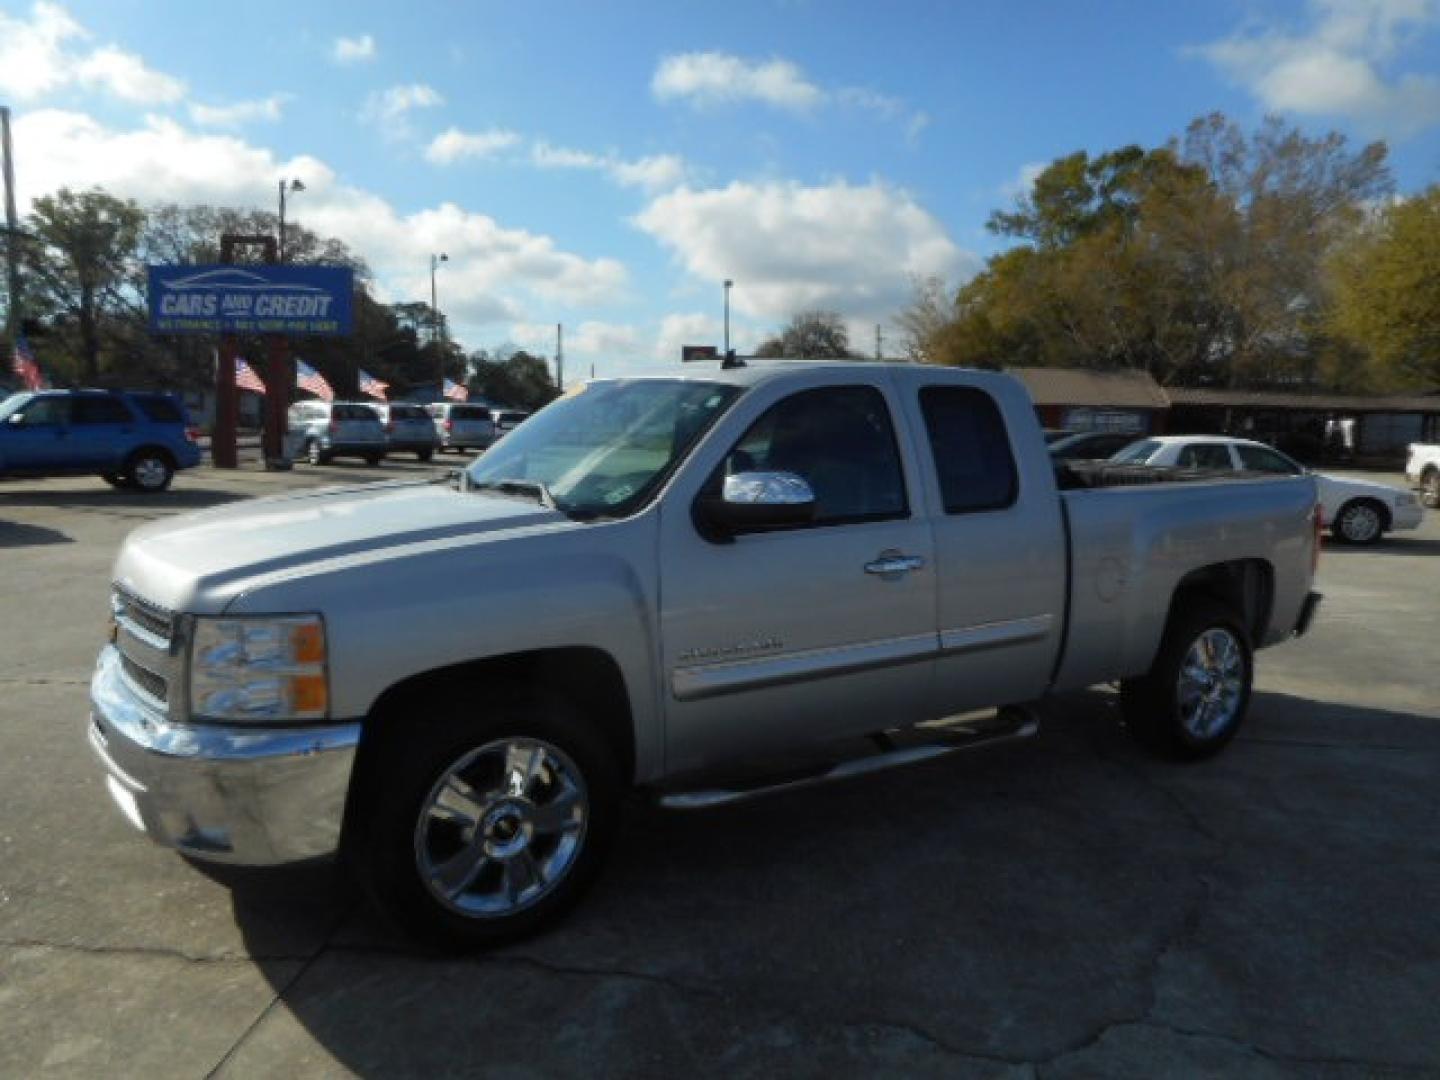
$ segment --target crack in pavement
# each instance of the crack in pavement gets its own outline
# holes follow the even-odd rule
[[[21,949],[36,949],[96,955],[107,955],[175,960],[195,964],[229,964],[287,962],[300,962],[312,958],[313,954],[295,955],[273,954],[193,954],[174,948],[155,946],[131,946],[91,945],[22,938],[0,938],[0,946]]]
[[[87,686],[91,683],[89,678],[53,677],[32,677],[20,676],[18,677],[0,677],[0,685],[49,686]]]

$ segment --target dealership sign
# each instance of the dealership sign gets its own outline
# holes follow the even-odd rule
[[[207,266],[149,266],[149,330],[158,334],[268,333],[291,335],[334,336],[352,332],[353,270],[342,267],[275,265],[236,266],[215,265]]]

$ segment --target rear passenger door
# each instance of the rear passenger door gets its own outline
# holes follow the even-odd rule
[[[912,425],[923,445],[916,450],[926,464],[935,547],[939,648],[929,712],[935,718],[975,708],[1026,701],[1045,693],[1062,641],[1068,580],[1066,543],[1059,496],[1029,401],[1018,387],[998,379],[981,379],[975,384],[928,382],[923,372],[907,372]],[[1004,416],[1024,417],[1032,431],[1011,432]]]

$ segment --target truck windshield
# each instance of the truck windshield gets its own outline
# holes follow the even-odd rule
[[[724,384],[675,379],[613,380],[580,385],[527,420],[475,461],[467,472],[471,486],[493,486],[505,481],[526,481],[542,483],[559,509],[575,517],[623,517],[639,509],[740,393],[740,388]]]

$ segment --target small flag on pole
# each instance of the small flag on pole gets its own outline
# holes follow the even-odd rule
[[[235,363],[235,384],[237,388],[252,391],[263,395],[267,392],[265,385],[254,370],[243,358],[237,357]]]
[[[42,374],[27,340],[23,335],[18,335],[15,342],[12,360],[12,370],[27,390],[35,391],[43,388]]]
[[[332,401],[334,397],[333,390],[325,379],[314,369],[301,360],[297,360],[297,374],[296,383],[297,387],[307,391],[326,401]]]
[[[378,379],[361,369],[359,369],[359,389],[361,393],[383,401],[387,400],[386,394],[389,384]]]
[[[464,402],[468,400],[468,391],[466,387],[456,383],[446,378],[443,384],[443,393],[444,397],[456,401]]]

